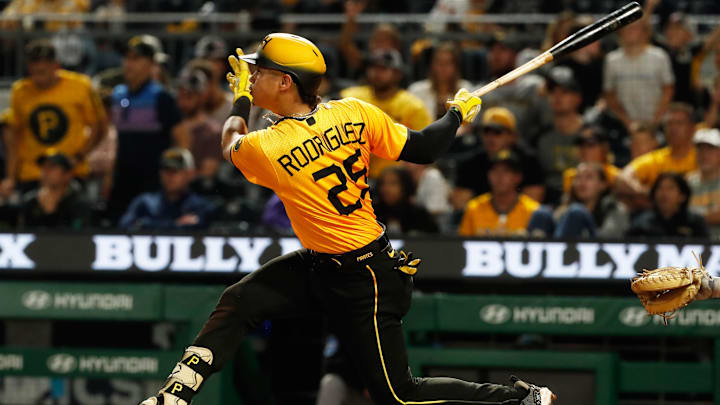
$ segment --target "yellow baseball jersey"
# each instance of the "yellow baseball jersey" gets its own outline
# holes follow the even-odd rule
[[[632,170],[636,179],[642,184],[650,187],[661,173],[668,172],[676,172],[684,174],[697,169],[696,154],[695,148],[691,148],[690,152],[681,159],[674,159],[671,155],[670,147],[667,147],[649,152],[636,158],[629,163],[629,166]]]
[[[563,193],[569,193],[572,186],[573,181],[577,174],[577,170],[575,167],[566,169],[563,173]],[[620,170],[619,168],[611,164],[604,164],[603,167],[605,175],[608,185],[612,186],[614,183],[615,177],[619,174]]]
[[[377,107],[353,98],[349,98],[318,105],[311,115],[300,118],[285,117],[268,128],[249,133],[234,145],[231,154],[232,163],[253,183],[273,189],[282,201],[295,232],[304,247],[325,253],[342,253],[363,247],[378,237],[382,231],[373,211],[367,181],[371,154],[391,160],[397,160],[407,140],[407,127],[397,124]]]
[[[39,89],[28,79],[19,80],[13,86],[11,94],[11,109],[13,125],[19,129],[18,144],[19,171],[18,176],[19,181],[31,181],[40,179],[41,171],[35,160],[48,149],[53,148],[72,157],[81,151],[89,139],[88,126],[105,119],[105,113],[101,101],[88,76],[59,69],[58,73],[60,80],[55,85],[47,89]],[[75,175],[85,177],[89,172],[88,162],[81,162],[75,169]]]
[[[345,89],[341,92],[341,97],[353,97],[369,103],[375,105],[391,117],[394,121],[414,130],[421,130],[432,122],[430,114],[422,100],[405,90],[401,89],[396,92],[393,96],[387,99],[378,99],[370,86],[358,86]],[[385,159],[373,157],[369,177],[372,178],[377,178],[383,169],[396,163]]]
[[[467,236],[496,235],[512,235],[525,234],[532,214],[540,207],[539,203],[528,196],[523,194],[519,194],[517,203],[510,212],[504,215],[498,214],[492,204],[491,197],[491,193],[485,193],[469,201],[467,205],[458,231],[460,235]]]

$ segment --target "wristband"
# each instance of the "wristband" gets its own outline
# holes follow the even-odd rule
[[[244,119],[247,123],[249,119],[249,115],[251,106],[250,98],[242,96],[234,102],[233,107],[230,113],[230,116],[238,116]]]
[[[458,107],[457,107],[453,105],[448,110],[448,112],[452,112],[455,114],[453,114],[458,120],[458,126],[462,125],[463,121],[463,117],[461,112]]]

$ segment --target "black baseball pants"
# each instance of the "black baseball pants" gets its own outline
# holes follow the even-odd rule
[[[213,368],[217,371],[231,358],[248,331],[256,327],[266,319],[323,311],[337,332],[342,347],[346,348],[352,364],[361,376],[376,405],[420,404],[518,404],[527,393],[511,387],[487,383],[477,384],[450,378],[417,378],[410,374],[401,320],[410,308],[412,288],[412,277],[396,269],[397,261],[387,254],[392,249],[384,236],[362,249],[342,255],[330,255],[320,254],[304,249],[275,258],[224,291],[215,309],[192,345],[210,348],[214,355]]]

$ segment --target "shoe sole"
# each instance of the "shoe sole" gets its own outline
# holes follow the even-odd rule
[[[544,387],[540,389],[539,394],[540,392],[541,405],[552,405],[553,401],[557,399],[557,396],[553,393],[548,389],[548,388]]]

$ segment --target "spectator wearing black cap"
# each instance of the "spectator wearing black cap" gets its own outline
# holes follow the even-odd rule
[[[400,87],[403,76],[403,67],[402,58],[399,52],[395,50],[381,50],[373,53],[366,73],[368,85],[350,87],[341,91],[341,98],[354,97],[372,104],[378,107],[391,117],[396,122],[402,124],[411,129],[419,130],[430,124],[432,120],[422,100]],[[395,163],[388,160],[377,158],[374,155],[371,159],[369,178],[376,178],[385,167]]]
[[[107,132],[107,120],[104,108],[97,93],[93,88],[89,77],[84,75],[60,69],[55,49],[49,40],[40,39],[28,43],[25,50],[25,56],[28,72],[28,78],[19,80],[14,83],[11,93],[11,116],[9,121],[12,125],[12,138],[9,143],[6,176],[0,185],[0,192],[5,195],[11,193],[17,183],[24,192],[34,187],[41,178],[41,169],[36,159],[51,148],[61,152],[77,163],[73,173],[80,178],[87,178],[90,170],[87,161],[87,155],[103,138]]]
[[[228,70],[227,61],[228,52],[226,43],[222,38],[209,35],[201,38],[196,45],[195,50],[195,59],[188,64],[188,68],[197,68],[205,70],[209,68],[208,75],[209,79],[208,96],[204,107],[213,119],[222,125],[229,115],[232,108],[232,95],[227,89],[227,84],[225,76]]]
[[[18,218],[18,227],[23,228],[64,228],[79,229],[89,224],[90,215],[90,207],[84,196],[78,183],[73,180],[73,163],[70,157],[57,150],[49,149],[37,159],[42,172],[38,188],[23,195]]]
[[[536,215],[551,216],[545,211],[540,209],[540,203],[518,191],[522,181],[522,166],[519,156],[508,150],[504,150],[491,158],[491,165],[487,175],[490,185],[490,192],[478,196],[468,202],[458,231],[460,235],[467,236],[492,235],[525,235],[532,231],[532,223],[537,221]]]
[[[174,97],[152,76],[157,69],[158,55],[161,51],[156,42],[146,35],[132,37],[129,43],[123,66],[125,83],[115,87],[112,94],[112,120],[118,131],[118,143],[113,185],[108,206],[108,213],[111,220],[119,217],[132,199],[140,193],[157,189],[159,185],[158,166],[162,152],[170,146],[172,130],[181,121],[181,115]]]
[[[535,154],[521,142],[517,133],[515,116],[507,109],[503,107],[493,107],[484,111],[481,122],[474,124],[473,130],[480,133],[482,141],[482,148],[469,158],[458,163],[455,183],[456,187],[453,193],[453,204],[458,208],[463,208],[472,197],[486,193],[491,190],[487,175],[491,165],[490,160],[503,150],[510,150],[520,158],[522,171],[522,182],[519,189],[525,194],[539,202],[543,200],[545,188],[543,171]]]
[[[544,109],[544,101],[541,94],[543,80],[538,74],[530,73],[483,96],[483,108],[501,106],[510,109],[517,119],[517,132],[523,139],[531,141],[536,138],[541,127],[537,124],[541,120]],[[488,45],[487,61],[488,67],[488,76],[481,80],[486,83],[496,79],[514,69],[518,64],[522,63],[521,57],[529,54],[525,52],[520,52],[521,44],[517,38],[500,31],[494,33]]]
[[[599,164],[603,169],[604,173],[604,177],[609,186],[612,187],[615,177],[619,174],[620,169],[611,163],[612,159],[608,138],[602,128],[591,125],[585,125],[576,136],[574,142],[578,149],[578,156],[580,163],[592,163]],[[563,194],[569,194],[574,178],[578,172],[576,167],[566,169],[563,173]]]
[[[546,202],[555,204],[559,202],[562,191],[563,172],[567,169],[576,166],[578,162],[574,147],[575,136],[583,125],[583,118],[579,111],[582,100],[582,96],[579,85],[570,68],[563,66],[556,66],[549,71],[547,82],[548,93],[552,115],[552,127],[540,135],[537,142],[537,152],[540,163],[545,173],[546,193]]]
[[[567,66],[573,71],[574,77],[578,78],[582,94],[582,103],[579,111],[583,112],[595,105],[602,94],[603,72],[603,65],[604,53],[602,47],[602,41],[595,41],[580,49],[560,59],[557,63],[558,66]],[[582,17],[572,19],[568,35],[571,35],[593,22],[591,17]]]
[[[394,50],[398,51],[402,49],[402,45],[400,33],[393,25],[384,23],[378,24],[373,28],[364,51],[359,48],[356,43],[354,37],[356,33],[362,29],[369,29],[369,27],[362,27],[357,22],[357,16],[363,12],[367,5],[367,0],[349,0],[344,2],[346,19],[341,29],[339,49],[349,72],[348,76],[354,79],[363,73],[363,68],[365,68],[373,52],[382,51]]]
[[[697,150],[697,156],[698,170],[688,173],[687,180],[692,191],[692,195],[689,205],[691,210],[702,215],[710,227],[711,234],[715,240],[720,240],[720,130],[713,128],[711,129],[702,129],[696,132],[693,140]]]
[[[183,116],[182,121],[173,128],[173,136],[177,145],[190,150],[197,165],[199,175],[210,177],[214,176],[222,160],[222,152],[218,140],[220,136],[221,126],[209,116],[204,107],[207,96],[207,90],[210,85],[208,78],[203,70],[196,69],[186,69],[180,74],[177,87],[178,104]]]
[[[650,191],[650,196],[653,208],[640,214],[634,219],[628,232],[628,236],[663,237],[709,237],[707,224],[701,215],[691,212],[688,208],[692,193],[690,187],[682,174],[674,172],[664,172],[658,176]]]
[[[128,230],[143,229],[201,229],[207,227],[214,209],[213,205],[205,199],[191,192],[189,187],[194,175],[194,164],[191,153],[187,149],[177,148],[171,148],[164,152],[160,160],[160,176],[162,184],[162,191],[143,193],[134,199],[118,223],[119,228]]]

